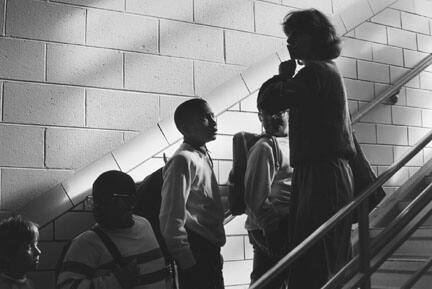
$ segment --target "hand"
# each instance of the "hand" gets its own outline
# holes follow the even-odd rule
[[[279,75],[283,77],[282,78],[286,79],[287,78],[292,78],[295,72],[296,68],[296,61],[292,59],[292,60],[285,61],[279,64]]]
[[[135,281],[137,274],[138,276],[139,271],[137,263],[137,259],[133,259],[132,261],[125,266],[122,267],[118,266],[118,267],[114,269],[114,274],[118,280],[123,289],[127,289],[131,288],[135,285]]]

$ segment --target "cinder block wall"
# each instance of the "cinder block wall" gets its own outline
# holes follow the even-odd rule
[[[312,1],[278,0],[269,1],[249,0],[216,1],[212,0],[106,0],[102,1],[82,0],[0,0],[0,111],[0,158],[1,210],[5,212],[18,209],[82,167],[96,160],[163,118],[171,115],[177,104],[190,97],[203,96],[255,62],[284,46],[285,41],[279,25],[284,15],[290,10],[312,6],[329,14],[340,13],[343,28],[350,31],[344,38],[343,56],[337,60],[343,73],[353,113],[370,100],[432,50],[432,3],[426,0],[402,0],[355,28],[358,19],[365,19],[380,1],[356,1],[320,0]],[[357,135],[375,169],[380,173],[432,127],[432,68],[423,72],[402,89],[397,105],[381,105],[356,125]],[[42,229],[41,246],[44,252],[39,271],[32,275],[41,288],[53,288],[53,269],[64,242],[89,227],[94,220],[81,204]],[[239,130],[260,131],[255,105],[255,94],[236,105],[218,118],[219,135],[217,140],[209,144],[220,184],[225,184],[231,163],[231,135]],[[224,248],[226,284],[234,288],[247,288],[252,252],[243,228],[244,218],[237,218],[227,226],[228,242]],[[418,169],[432,153],[428,147],[386,185],[389,194]],[[144,175],[163,163],[158,155],[140,172]],[[167,149],[168,156],[176,148]],[[355,6],[354,12],[346,8]]]

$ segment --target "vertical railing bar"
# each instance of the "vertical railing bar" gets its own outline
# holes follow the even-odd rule
[[[358,212],[359,218],[359,250],[360,272],[364,274],[364,277],[362,281],[361,289],[371,289],[370,274],[370,258],[369,229],[368,198],[362,202]]]

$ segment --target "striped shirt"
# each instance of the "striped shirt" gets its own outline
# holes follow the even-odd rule
[[[113,273],[113,270],[117,265],[112,256],[99,237],[92,231],[86,231],[73,239],[63,261],[62,268],[57,280],[58,288],[63,289],[123,289]],[[166,289],[171,288],[166,272],[166,264],[150,224],[146,219],[134,215],[134,225],[130,228],[105,231],[118,248],[127,263],[136,258],[138,263],[139,274],[136,278],[134,289]]]

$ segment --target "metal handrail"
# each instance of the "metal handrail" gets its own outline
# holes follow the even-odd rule
[[[352,122],[355,123],[361,119],[365,115],[370,111],[377,105],[398,92],[401,88],[404,85],[413,78],[430,65],[432,64],[432,54],[430,54],[421,61],[412,69],[398,79],[395,83],[384,91],[376,98],[364,106],[356,113],[352,119]]]
[[[388,180],[402,167],[432,140],[432,131],[418,142],[414,148],[409,151],[397,162],[393,164],[382,174],[378,177],[376,181],[372,184],[350,203],[345,206],[317,229],[307,238],[284,257],[280,261],[253,284],[249,289],[256,289],[261,288],[270,282],[272,278],[286,270],[288,266],[292,264],[296,259],[317,242],[329,231],[335,227],[337,223],[350,214],[367,198],[378,188],[384,184]]]

